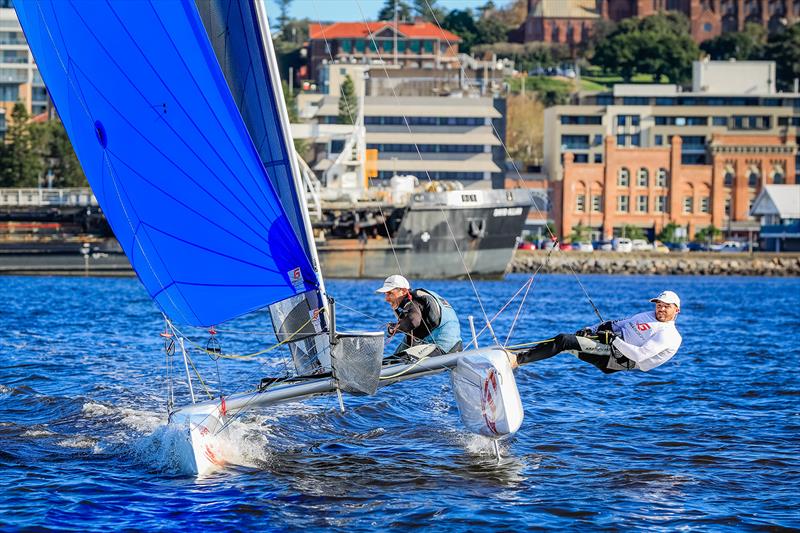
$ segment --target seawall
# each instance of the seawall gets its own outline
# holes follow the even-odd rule
[[[736,254],[707,253],[697,252],[664,254],[658,253],[621,253],[597,251],[590,253],[554,250],[545,266],[548,251],[523,251],[517,250],[509,267],[509,273],[532,273],[541,267],[542,273],[567,273],[571,272],[597,274],[707,275],[768,276],[786,277],[800,276],[800,254],[778,254],[758,253],[750,255],[746,253]]]

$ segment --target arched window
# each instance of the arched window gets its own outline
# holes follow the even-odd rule
[[[752,188],[753,188],[757,187],[759,179],[759,175],[755,170],[751,170],[751,171],[748,176],[748,186]]]
[[[656,187],[664,188],[668,187],[668,171],[664,168],[659,168],[657,172],[656,179]]]
[[[618,187],[628,187],[630,184],[630,172],[626,167],[622,167],[618,172]]]
[[[729,170],[725,172],[724,179],[724,186],[728,187],[732,187],[733,186],[734,176],[733,172]]]
[[[649,181],[649,171],[645,168],[639,168],[637,176],[637,187],[648,187]]]
[[[773,175],[773,183],[776,184],[784,184],[785,182],[785,176],[780,172],[775,172]]]

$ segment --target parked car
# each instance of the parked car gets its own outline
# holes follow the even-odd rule
[[[579,251],[582,252],[593,252],[594,250],[593,246],[591,242],[581,242],[577,243],[573,243],[573,250]]]
[[[565,251],[569,251],[573,249],[572,244],[564,243],[560,243],[559,245],[559,249]]]
[[[632,251],[652,251],[653,247],[647,240],[641,239],[635,239],[631,241]]]
[[[596,241],[592,243],[594,250],[605,251],[613,251],[613,245],[611,241]]]
[[[709,249],[708,245],[705,243],[695,242],[691,242],[687,244],[687,247],[689,251],[708,251]]]
[[[541,243],[540,248],[541,250],[545,250],[547,251],[552,250],[555,246],[555,242],[551,240],[546,240]]]
[[[653,251],[657,252],[658,253],[668,253],[670,252],[670,248],[660,241],[657,240],[653,242]]]
[[[518,243],[517,248],[519,250],[535,250],[537,249],[536,244],[531,242],[525,241]]]
[[[728,253],[735,253],[747,251],[747,244],[735,241],[727,241],[717,244],[711,245],[710,249],[713,251]]]
[[[673,243],[665,243],[665,245],[670,251],[675,252],[679,252],[681,253],[690,251],[690,250],[687,244],[682,242],[678,243],[671,242]]]
[[[614,251],[621,252],[631,252],[633,248],[632,247],[632,240],[625,238],[615,238],[612,242],[613,247]]]

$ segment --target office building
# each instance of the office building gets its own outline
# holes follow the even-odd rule
[[[616,236],[626,224],[640,226],[652,239],[669,221],[682,225],[690,238],[699,229],[712,224],[734,236],[758,230],[758,223],[750,214],[751,203],[765,184],[796,184],[800,94],[776,93],[769,76],[774,74],[774,63],[747,63],[695,65],[694,91],[683,92],[673,85],[617,85],[609,92],[582,96],[580,104],[556,106],[545,110],[544,168],[553,186],[554,219],[562,236],[568,236],[576,224],[589,225],[595,238]],[[727,64],[730,68],[727,78],[722,72]]]

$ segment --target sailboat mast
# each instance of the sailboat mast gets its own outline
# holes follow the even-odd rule
[[[292,178],[300,205],[303,224],[310,255],[310,261],[319,282],[319,289],[322,300],[321,304],[326,312],[326,316],[330,317],[330,312],[327,295],[322,274],[320,270],[320,263],[314,237],[306,195],[305,187],[302,180],[290,126],[288,111],[286,107],[275,51],[269,28],[269,21],[263,0],[251,0],[257,17],[259,30],[265,48],[264,52],[272,87],[275,94],[276,107],[280,116],[280,123],[284,136],[286,153],[288,155]]]

